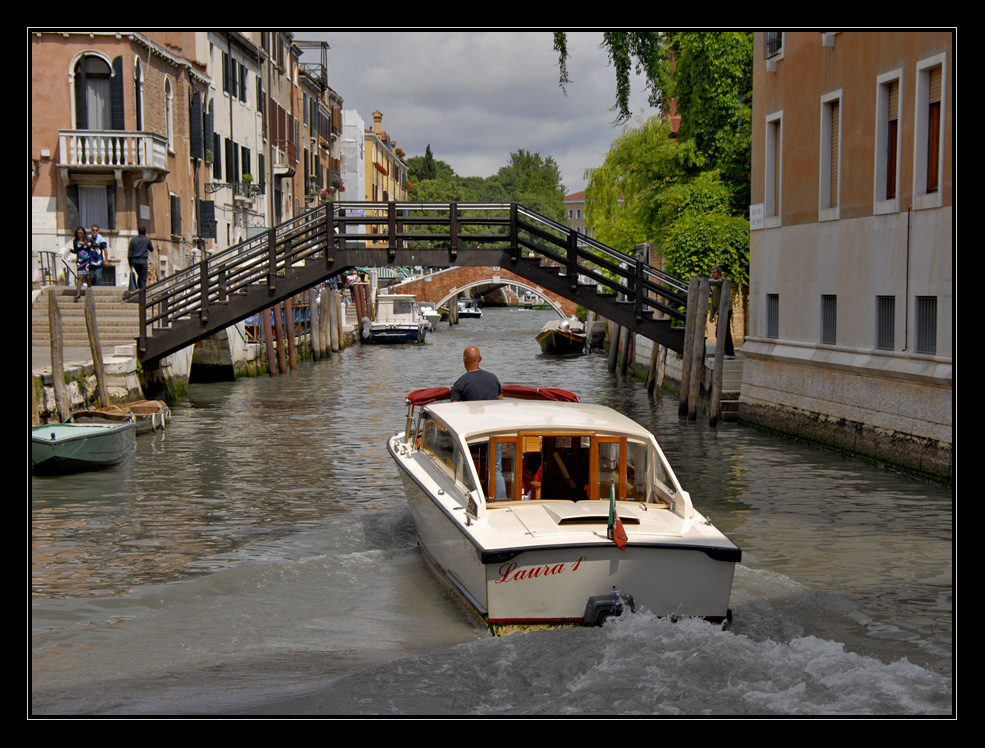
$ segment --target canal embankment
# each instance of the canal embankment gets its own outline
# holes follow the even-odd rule
[[[342,316],[334,345],[322,345],[312,341],[306,324],[296,325],[293,336],[282,330],[266,345],[264,325],[241,323],[165,358],[155,370],[144,369],[137,355],[138,311],[135,304],[124,301],[124,288],[110,287],[92,289],[93,301],[87,318],[85,295],[76,302],[74,290],[60,286],[31,291],[31,396],[37,423],[59,421],[78,410],[145,399],[160,399],[172,403],[184,394],[191,380],[211,381],[283,373],[289,346],[293,361],[328,355],[356,342],[357,316],[352,305],[338,305]],[[100,376],[110,403],[100,403]],[[64,388],[55,386],[55,369],[60,370]],[[310,311],[302,307],[301,322],[310,321]],[[53,348],[51,330],[56,325],[58,345]],[[99,350],[101,365],[96,366],[94,350]],[[59,406],[59,391],[65,401]]]

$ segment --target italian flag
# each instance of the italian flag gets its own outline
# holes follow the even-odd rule
[[[625,550],[626,543],[628,539],[623,526],[616,512],[614,483],[610,483],[610,503],[608,523],[608,537],[613,540],[620,550]]]

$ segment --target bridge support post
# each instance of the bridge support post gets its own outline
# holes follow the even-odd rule
[[[267,277],[267,284],[270,291],[276,290],[276,233],[274,228],[270,228],[267,233],[268,264]]]
[[[208,260],[204,255],[200,263],[200,319],[203,324],[207,323],[209,310],[208,305],[209,298],[208,289]]]
[[[576,231],[571,229],[568,236],[567,253],[567,264],[566,271],[570,288],[573,290],[577,289],[578,279],[578,249],[577,244],[578,240]]]

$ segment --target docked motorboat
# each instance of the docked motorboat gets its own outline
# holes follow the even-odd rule
[[[546,323],[536,337],[543,353],[556,354],[580,353],[585,350],[587,334],[584,323],[575,316],[557,320]]]
[[[399,469],[424,553],[496,634],[518,629],[570,625],[596,625],[626,609],[643,608],[659,616],[705,618],[718,622],[730,619],[729,600],[735,564],[741,560],[741,550],[694,508],[691,497],[681,486],[653,435],[629,418],[604,406],[579,403],[577,397],[563,390],[503,386],[506,400],[445,403],[449,388],[422,389],[407,396],[408,415],[405,430],[388,439],[388,449]]]
[[[377,302],[376,318],[370,325],[370,336],[373,343],[424,343],[428,325],[419,307],[415,296],[404,294],[378,295]]]
[[[468,298],[458,299],[458,314],[459,318],[482,318],[482,313],[478,299]]]
[[[121,414],[89,419],[85,422],[78,421],[72,416],[60,423],[32,427],[31,440],[31,454],[32,468],[35,474],[44,475],[68,473],[112,467],[119,464],[135,453],[136,424],[132,416]]]
[[[428,330],[434,332],[437,328],[442,316],[433,306],[421,303],[419,305],[421,312],[428,324]]]

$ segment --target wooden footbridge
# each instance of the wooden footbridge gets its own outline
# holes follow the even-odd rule
[[[231,248],[211,254],[201,262],[145,288],[135,297],[140,307],[138,356],[145,367],[153,368],[160,359],[354,267],[443,267],[462,266],[503,267],[530,281],[571,300],[629,330],[680,353],[684,350],[684,328],[672,326],[675,320],[684,321],[688,287],[683,281],[578,233],[515,203],[484,203],[342,202],[325,204]]]

